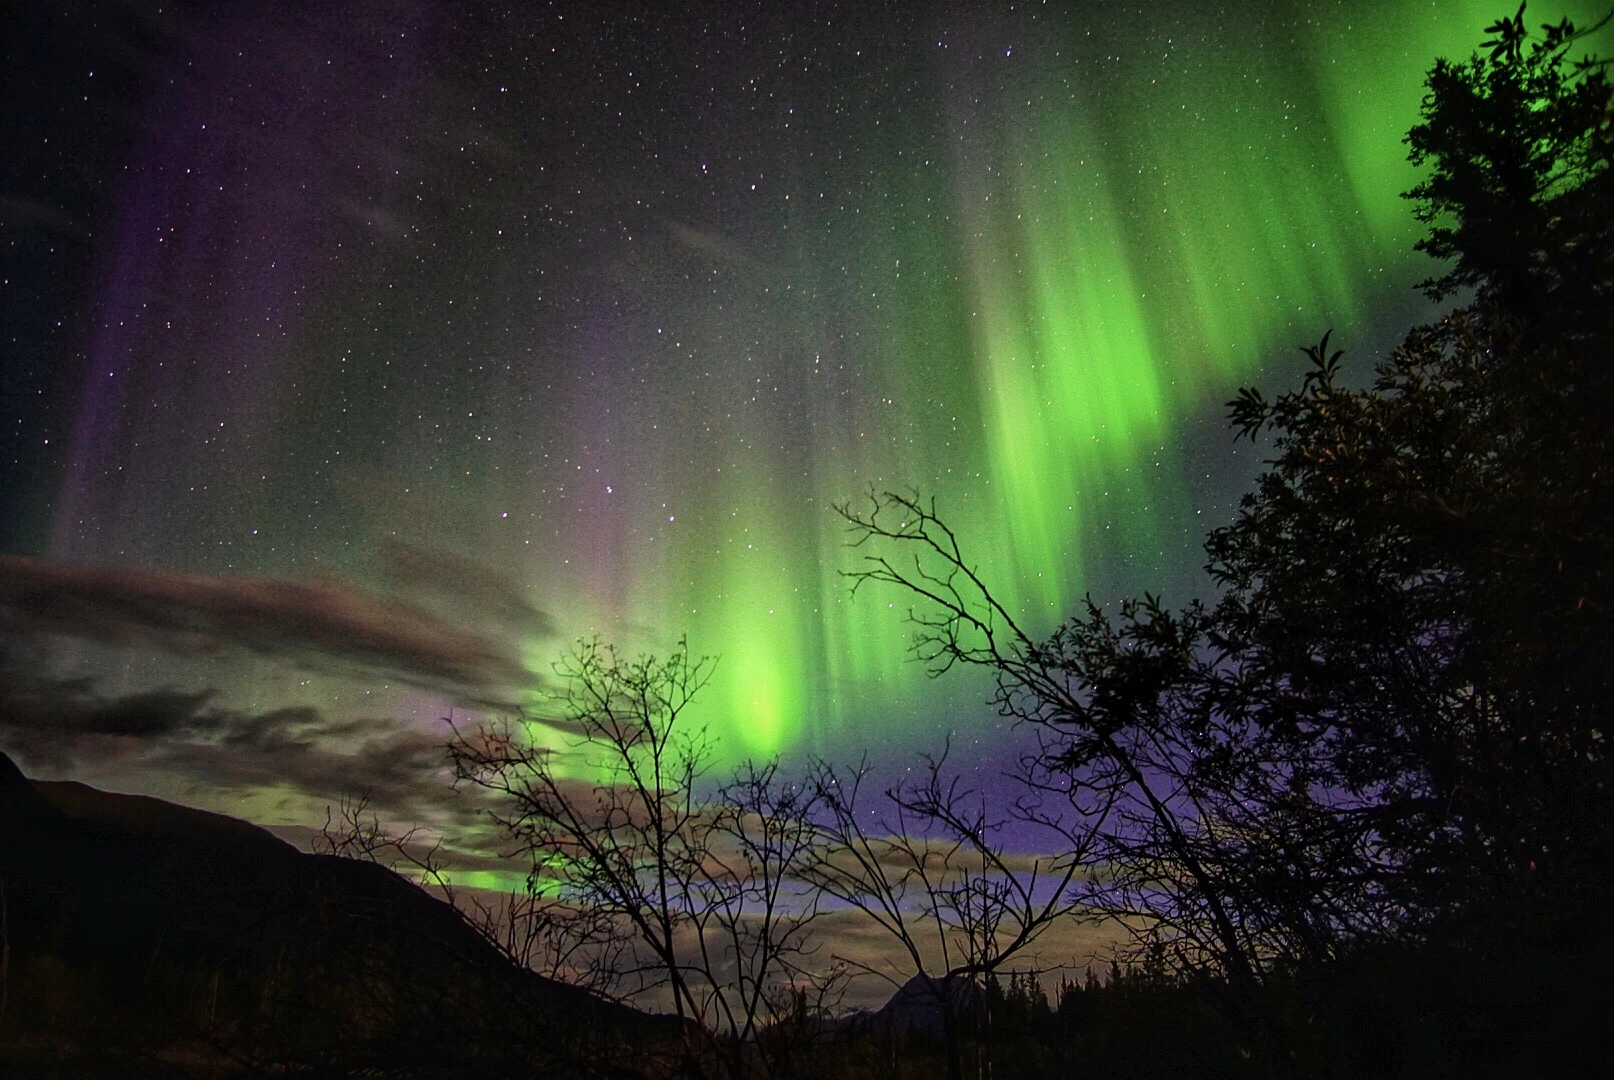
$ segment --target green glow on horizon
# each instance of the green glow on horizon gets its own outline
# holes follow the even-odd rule
[[[466,888],[504,893],[523,893],[527,887],[527,875],[523,872],[498,870],[460,869],[445,871],[443,876],[447,884],[454,888]],[[437,883],[423,878],[419,873],[412,873],[413,878],[429,886]],[[556,890],[539,890],[547,894]]]
[[[785,747],[803,723],[807,671],[802,649],[802,613],[800,598],[780,585],[790,579],[782,559],[787,548],[760,523],[746,530],[743,550],[725,562],[724,589],[716,604],[717,625],[709,625],[702,639],[714,642],[721,660],[714,676],[716,697],[745,756],[770,757]]]

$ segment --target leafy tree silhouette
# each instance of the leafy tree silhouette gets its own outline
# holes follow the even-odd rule
[[[1607,938],[1595,911],[1608,883],[1612,780],[1606,733],[1614,691],[1614,412],[1607,397],[1614,294],[1611,100],[1606,61],[1580,54],[1590,33],[1563,21],[1530,36],[1522,9],[1490,27],[1484,55],[1434,65],[1421,123],[1408,136],[1412,160],[1432,171],[1409,195],[1432,229],[1419,248],[1452,264],[1424,287],[1437,298],[1472,288],[1470,304],[1410,333],[1364,389],[1349,388],[1327,337],[1310,349],[1303,384],[1271,401],[1251,387],[1228,404],[1235,433],[1268,445],[1272,457],[1231,524],[1212,533],[1205,547],[1216,596],[1175,611],[1151,595],[1108,614],[1093,603],[1043,640],[1030,637],[978,573],[933,503],[916,494],[880,493],[838,509],[869,558],[853,582],[895,585],[914,596],[915,652],[936,674],[963,663],[996,671],[998,708],[1043,733],[1038,784],[1064,783],[1078,807],[1108,817],[1087,902],[1139,928],[1138,947],[1218,997],[1243,1032],[1251,1059],[1280,1074],[1293,1067],[1294,1047],[1273,995],[1282,978],[1381,944],[1457,948],[1490,964],[1505,960],[1503,941]]]

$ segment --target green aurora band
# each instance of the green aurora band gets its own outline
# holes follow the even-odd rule
[[[517,582],[556,623],[521,642],[535,706],[565,639],[597,633],[627,652],[664,652],[679,636],[720,662],[694,713],[719,740],[723,758],[935,745],[938,729],[979,723],[986,686],[970,677],[931,681],[909,658],[904,596],[849,589],[842,573],[858,563],[832,506],[874,489],[931,494],[986,578],[1032,633],[1046,633],[1082,599],[1165,589],[1171,603],[1199,588],[1200,542],[1257,463],[1231,457],[1221,406],[1245,379],[1281,386],[1304,345],[1328,330],[1361,363],[1424,311],[1411,286],[1430,271],[1410,248],[1420,230],[1400,193],[1416,181],[1402,146],[1435,56],[1466,56],[1501,10],[1496,0],[1125,6],[1096,1],[1063,6],[780,9],[779,20],[777,51],[746,47],[678,14],[649,13],[641,31],[534,8],[483,24],[411,23],[402,62],[334,7],[308,15],[348,49],[333,66],[295,33],[244,11],[219,17],[264,55],[217,63],[152,106],[105,292],[68,477],[51,507],[50,555],[82,561],[163,565],[181,572],[380,579],[374,563],[393,542],[441,548]],[[332,703],[270,663],[247,673],[193,677],[246,706]],[[1597,9],[1577,3],[1530,15],[1587,22]],[[441,703],[415,695],[417,720]]]
[[[819,749],[907,730],[938,698],[907,658],[899,596],[849,595],[840,573],[853,564],[829,506],[871,486],[911,485],[936,496],[989,579],[1035,631],[1046,631],[1084,593],[1092,564],[1141,551],[1144,575],[1165,572],[1160,533],[1185,521],[1182,462],[1165,461],[1179,419],[1223,400],[1260,362],[1334,327],[1348,341],[1384,311],[1408,311],[1404,292],[1425,271],[1409,248],[1419,230],[1401,193],[1416,181],[1400,138],[1416,119],[1422,81],[1434,55],[1465,55],[1496,10],[1494,3],[1326,4],[1275,31],[1210,29],[1164,48],[1146,33],[1107,64],[1079,42],[1054,43],[997,86],[950,101],[951,186],[921,171],[891,178],[887,204],[946,206],[921,229],[866,206],[868,247],[854,257],[865,322],[887,330],[871,347],[890,365],[888,393],[841,424],[820,416],[817,472],[778,459],[735,483],[726,535],[680,560],[688,586],[668,619],[722,659],[704,718],[724,734],[732,755],[771,754],[804,742]],[[814,514],[791,510],[802,493]]]

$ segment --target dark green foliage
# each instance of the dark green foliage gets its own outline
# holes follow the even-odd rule
[[[1497,926],[1547,935],[1592,916],[1611,867],[1606,827],[1614,811],[1606,730],[1614,695],[1614,426],[1601,400],[1611,349],[1610,85],[1596,59],[1568,60],[1581,35],[1565,22],[1528,41],[1521,11],[1491,27],[1490,56],[1434,68],[1423,123],[1410,134],[1414,160],[1432,165],[1432,177],[1411,193],[1434,226],[1421,249],[1456,261],[1432,290],[1477,289],[1474,305],[1409,335],[1365,390],[1342,386],[1337,353],[1317,345],[1301,387],[1272,401],[1246,389],[1229,406],[1237,433],[1270,439],[1274,456],[1235,520],[1206,545],[1219,602],[1173,619],[1149,603],[1123,612],[1111,659],[1086,665],[1095,696],[1138,696],[1126,675],[1148,657],[1149,709],[1174,715],[1186,750],[1184,784],[1220,820],[1205,861],[1215,864],[1243,923],[1277,931],[1248,941],[1262,960],[1319,961],[1386,934],[1410,942]]]
[[[1304,386],[1261,411],[1244,404],[1246,431],[1263,424],[1274,433],[1275,457],[1233,524],[1210,539],[1211,571],[1225,591],[1206,636],[1218,653],[1212,692],[1219,712],[1307,784],[1301,808],[1319,807],[1367,842],[1355,871],[1379,875],[1378,892],[1393,908],[1417,916],[1533,888],[1531,875],[1579,875],[1598,867],[1608,765],[1602,731],[1611,701],[1609,609],[1614,573],[1609,427],[1577,394],[1578,350],[1532,342],[1518,321],[1496,308],[1459,313],[1410,335],[1366,391],[1344,390],[1319,347]]]
[[[1421,988],[1398,1027],[1451,1059],[1496,1060],[1495,1033],[1545,1052],[1540,1025],[1520,1028],[1520,1000],[1555,1001],[1555,1046],[1585,1041],[1607,1008],[1577,1009],[1567,988],[1605,955],[1610,935],[1599,912],[1611,881],[1614,768],[1606,743],[1614,686],[1614,432],[1607,396],[1614,289],[1610,87],[1601,61],[1570,56],[1584,37],[1565,21],[1529,40],[1520,11],[1490,27],[1489,56],[1434,67],[1423,122],[1409,135],[1413,159],[1433,171],[1412,193],[1432,231],[1419,248],[1453,264],[1428,286],[1435,296],[1473,287],[1474,303],[1408,335],[1365,390],[1342,386],[1338,353],[1316,345],[1301,387],[1272,401],[1246,389],[1229,406],[1236,433],[1270,440],[1273,457],[1233,524],[1212,534],[1206,548],[1221,597],[1209,612],[1192,608],[1178,623],[1179,672],[1155,689],[1177,695],[1190,760],[1184,782],[1218,822],[1209,861],[1252,935],[1248,945],[1270,974],[1305,970],[1349,995],[1354,958],[1397,942],[1400,959],[1356,969],[1369,982]],[[1158,638],[1159,612],[1124,613],[1120,640]],[[1431,981],[1428,964],[1469,977]],[[1511,984],[1496,973],[1515,964],[1529,972]]]

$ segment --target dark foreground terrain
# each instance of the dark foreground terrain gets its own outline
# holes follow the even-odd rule
[[[515,968],[444,903],[383,867],[363,861],[303,853],[249,823],[144,797],[110,794],[73,782],[30,782],[0,753],[0,871],[5,955],[0,1037],[0,1074],[7,1076],[346,1074],[435,1076],[610,1072],[624,1061],[652,1062],[669,1029],[657,1020]]]
[[[705,1073],[676,1024],[614,1005],[512,966],[449,906],[389,870],[368,862],[303,853],[249,823],[148,798],[102,792],[74,782],[30,782],[0,753],[0,888],[4,953],[0,1024],[0,1075],[9,1077],[460,1076],[667,1076]],[[1269,984],[1271,1013],[1284,1019],[1290,1076],[1607,1075],[1614,1067],[1602,1028],[1612,1000],[1599,958],[1602,928],[1558,927],[1561,936],[1485,941],[1466,934],[1463,946],[1369,953]],[[954,1052],[960,1075],[983,1077],[1133,1077],[1269,1075],[1272,1062],[1256,1063],[1218,1005],[1218,987],[1139,970],[1114,970],[1047,996],[1029,977],[960,994]],[[908,985],[877,1014],[826,1021],[804,1016],[763,1036],[792,1045],[773,1065],[793,1075],[897,1079],[949,1074],[936,1001]]]

